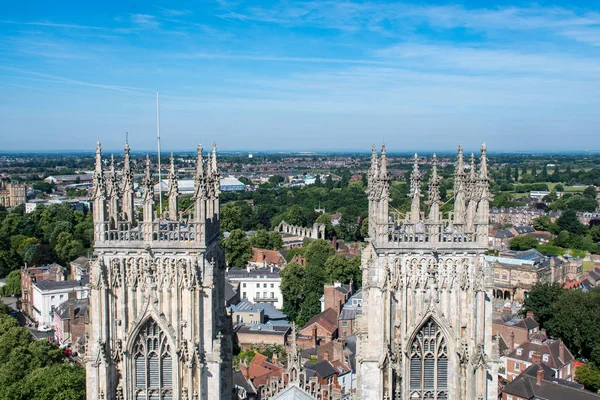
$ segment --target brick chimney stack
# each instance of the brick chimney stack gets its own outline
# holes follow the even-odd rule
[[[312,342],[313,340],[313,347],[317,347],[317,327],[315,324],[313,327]]]
[[[565,346],[561,339],[561,341],[559,343],[559,357],[562,362],[565,362]]]
[[[514,351],[515,347],[515,336],[514,331],[511,331],[510,338],[510,352],[512,353]]]
[[[537,380],[536,384],[540,387],[544,376],[544,372],[542,366],[540,365],[538,370],[537,373]]]
[[[541,355],[539,352],[535,351],[532,355],[532,362],[538,364],[540,367],[541,370]]]

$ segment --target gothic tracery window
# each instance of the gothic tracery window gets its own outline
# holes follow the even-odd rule
[[[170,347],[165,334],[160,328],[155,321],[151,319],[145,323],[137,337],[133,352],[135,385],[134,390],[136,400],[173,400],[173,364]]]
[[[410,399],[431,400],[444,400],[448,399],[448,353],[446,341],[439,327],[433,320],[429,319],[417,334],[411,346],[410,365]]]

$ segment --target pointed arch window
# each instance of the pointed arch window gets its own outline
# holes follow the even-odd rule
[[[417,334],[411,346],[410,365],[410,399],[431,400],[444,400],[448,399],[448,353],[446,341],[438,325],[433,320],[429,319]]]
[[[134,376],[135,378],[134,386],[135,400],[173,400],[173,365],[170,345],[169,345],[165,334],[154,320],[151,319],[144,324],[139,333],[134,346],[133,357]]]

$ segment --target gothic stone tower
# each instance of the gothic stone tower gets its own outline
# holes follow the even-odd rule
[[[88,329],[87,370],[87,396],[88,400],[230,399],[232,391],[231,348],[231,326],[224,309],[224,257],[218,241],[220,231],[219,212],[219,174],[217,168],[215,146],[206,162],[199,145],[196,166],[193,214],[185,218],[177,209],[178,188],[173,158],[168,179],[168,217],[156,215],[154,199],[154,188],[148,157],[142,184],[143,210],[139,219],[134,206],[133,172],[130,165],[129,146],[126,144],[122,177],[118,179],[112,160],[108,171],[103,170],[100,143],[96,151],[93,210],[96,260],[91,267],[90,319]]]
[[[460,146],[454,179],[454,212],[441,213],[440,182],[435,155],[428,187],[428,213],[421,213],[421,176],[416,156],[411,178],[411,209],[404,217],[397,213],[389,213],[389,181],[385,145],[379,159],[373,147],[368,188],[370,242],[362,255],[363,285],[363,314],[358,322],[358,391],[360,399],[433,400],[454,400],[497,399],[497,346],[492,343],[492,270],[484,260],[488,233],[489,193],[486,151],[482,146],[478,173],[473,160],[467,175]]]

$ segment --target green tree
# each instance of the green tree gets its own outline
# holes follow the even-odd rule
[[[545,328],[547,323],[553,314],[553,308],[554,304],[558,299],[566,290],[560,284],[554,283],[543,283],[545,284],[538,283],[533,286],[528,296],[525,300],[521,312],[522,316],[526,315],[527,311],[533,311],[535,318],[542,327]]]
[[[580,235],[586,233],[586,226],[580,223],[574,210],[565,210],[562,214],[556,221],[557,231],[566,231],[572,234]]]
[[[600,370],[595,363],[588,362],[575,370],[576,378],[577,382],[584,385],[585,389],[594,392],[600,391]]]
[[[558,183],[558,184],[554,186],[554,190],[557,192],[564,192],[564,186],[562,184]]]
[[[271,249],[278,250],[282,249],[284,244],[281,234],[278,232],[270,232],[269,235],[269,245]]]
[[[253,235],[250,237],[250,241],[252,245],[252,247],[255,247],[265,249],[269,249],[271,248],[270,243],[269,236],[268,232],[264,229],[260,229],[256,231],[255,231]]]
[[[528,250],[536,247],[538,243],[536,238],[532,236],[526,235],[520,235],[510,240],[509,244],[510,250]]]
[[[324,284],[327,280],[325,265],[330,256],[334,255],[335,251],[326,240],[319,239],[311,242],[306,248],[304,252],[306,259],[306,265],[305,270],[306,276],[304,290],[304,299],[302,304],[301,315],[304,320],[308,320],[313,316],[320,312],[320,298],[324,292]]]
[[[563,291],[551,307],[551,315],[546,324],[549,335],[561,338],[576,357],[591,358],[593,352],[600,344],[600,306],[600,288],[594,288],[586,292],[575,290],[571,290]]]
[[[329,281],[340,282],[344,284],[348,284],[352,281],[358,286],[361,281],[360,256],[353,257],[352,259],[347,259],[343,254],[337,254],[328,258],[325,264],[326,273]]]
[[[5,251],[0,251],[0,278],[6,277],[10,272],[19,268],[20,268],[22,261],[19,255],[15,252],[11,250]]]
[[[532,220],[532,225],[534,229],[541,231],[549,231],[552,224],[550,217],[545,215],[542,215]]]
[[[228,265],[240,268],[244,268],[249,260],[252,258],[252,246],[244,231],[240,229],[235,229],[230,232],[228,237],[223,240],[224,250],[225,248],[226,261]]]
[[[5,296],[12,296],[21,293],[21,279],[19,270],[14,270],[9,273],[6,278],[6,285],[1,288],[1,292]]]
[[[583,196],[591,199],[596,200],[596,194],[597,196],[596,188],[593,186],[588,186],[583,192]]]
[[[57,255],[64,264],[66,264],[84,253],[84,247],[80,240],[74,239],[72,234],[67,232],[63,232],[58,235],[56,242],[55,248],[54,248]]]
[[[283,298],[283,312],[287,315],[289,320],[295,320],[300,313],[304,297],[305,277],[305,270],[299,263],[290,263],[279,272],[282,279],[280,288]]]

